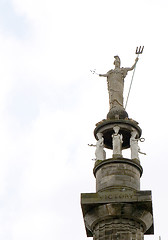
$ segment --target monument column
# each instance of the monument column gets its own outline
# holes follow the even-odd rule
[[[106,76],[109,88],[108,87],[109,93],[110,109],[106,119],[97,123],[94,132],[97,144],[90,146],[96,146],[96,159],[93,171],[96,181],[96,193],[81,193],[81,203],[86,232],[88,237],[93,237],[94,240],[143,240],[145,234],[154,234],[152,200],[151,191],[144,191],[140,190],[140,177],[142,176],[143,170],[139,158],[140,148],[139,150],[138,141],[142,139],[141,137],[142,131],[137,122],[129,118],[128,115],[123,106],[123,83],[124,77],[128,71],[133,69],[138,59],[136,59],[135,64],[130,68],[120,68],[120,60],[118,56],[115,56],[115,70],[110,70],[107,74],[99,76]],[[107,160],[104,148],[112,149],[112,157]],[[122,150],[124,149],[130,149],[130,158],[124,158]]]

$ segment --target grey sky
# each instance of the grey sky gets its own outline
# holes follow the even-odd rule
[[[94,158],[94,150],[86,145],[95,142],[93,131],[96,123],[105,118],[108,111],[108,96],[106,79],[91,74],[90,69],[96,68],[97,73],[105,73],[113,67],[113,56],[117,54],[121,59],[121,66],[130,67],[135,62],[135,48],[140,45],[145,45],[144,52],[138,63],[127,109],[129,116],[139,122],[146,140],[140,147],[148,156],[141,156],[141,161],[144,171],[141,181],[141,190],[152,190],[153,196],[155,235],[144,238],[156,240],[160,234],[164,240],[167,236],[166,207],[168,199],[168,193],[166,184],[168,180],[167,171],[168,164],[167,133],[166,123],[168,115],[167,110],[167,43],[168,1],[133,1],[89,0],[82,1],[28,0],[0,0],[0,238],[4,240],[38,240],[87,239],[85,232],[80,205],[80,192],[95,192],[95,181],[92,171],[94,162],[90,159]],[[130,72],[125,80],[125,100],[132,74]]]
[[[28,20],[22,15],[18,15],[14,8],[14,7],[11,0],[1,0],[0,3],[0,15],[1,27],[2,31],[6,34],[11,34],[18,38],[23,38],[28,35],[27,34],[29,30],[29,26],[26,20]]]

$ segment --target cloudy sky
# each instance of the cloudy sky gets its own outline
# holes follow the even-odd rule
[[[144,171],[141,181],[141,190],[152,190],[155,228],[155,235],[146,237],[145,239],[157,240],[161,234],[163,240],[168,237],[167,220],[168,185],[168,149],[167,145],[168,89],[167,57],[168,53],[168,4],[166,0],[136,0],[103,0],[77,0],[0,0],[0,239],[7,240],[56,240],[83,240],[87,239],[80,206],[80,192],[95,192],[95,181],[92,171],[94,162],[90,159],[94,158],[94,148],[88,148],[87,143],[95,143],[93,132],[96,123],[105,118],[108,111],[108,97],[106,79],[91,74],[90,70],[95,68],[98,73],[105,73],[113,67],[113,56],[117,54],[121,57],[121,66],[130,67],[134,63],[136,46],[145,45],[144,53],[140,57],[137,67],[127,109],[130,117],[138,121],[146,141],[140,145],[142,151],[148,154],[140,157]],[[132,74],[131,71],[125,79],[125,100],[127,95]],[[108,158],[112,153],[108,151]]]

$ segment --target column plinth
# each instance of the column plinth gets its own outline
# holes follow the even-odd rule
[[[116,239],[116,236],[118,240],[123,239],[123,235],[127,239],[136,239],[140,240],[143,239],[144,234],[151,234],[154,232],[153,225],[153,217],[151,191],[145,191],[113,190],[111,191],[107,191],[95,193],[87,193],[81,195],[81,202],[84,219],[87,235],[89,237],[93,236],[93,240]]]

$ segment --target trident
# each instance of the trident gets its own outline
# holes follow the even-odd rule
[[[132,77],[129,89],[127,98],[125,106],[125,110],[128,102],[128,99],[129,97],[132,84],[135,72],[136,66],[137,65],[135,65]],[[144,45],[142,48],[140,45],[139,49],[137,46],[135,54],[137,54],[137,59],[139,56],[139,55],[143,53]]]
[[[144,47],[143,45],[142,49],[140,45],[139,50],[137,46],[135,54],[136,53],[139,57],[139,54],[142,54],[143,52]]]

